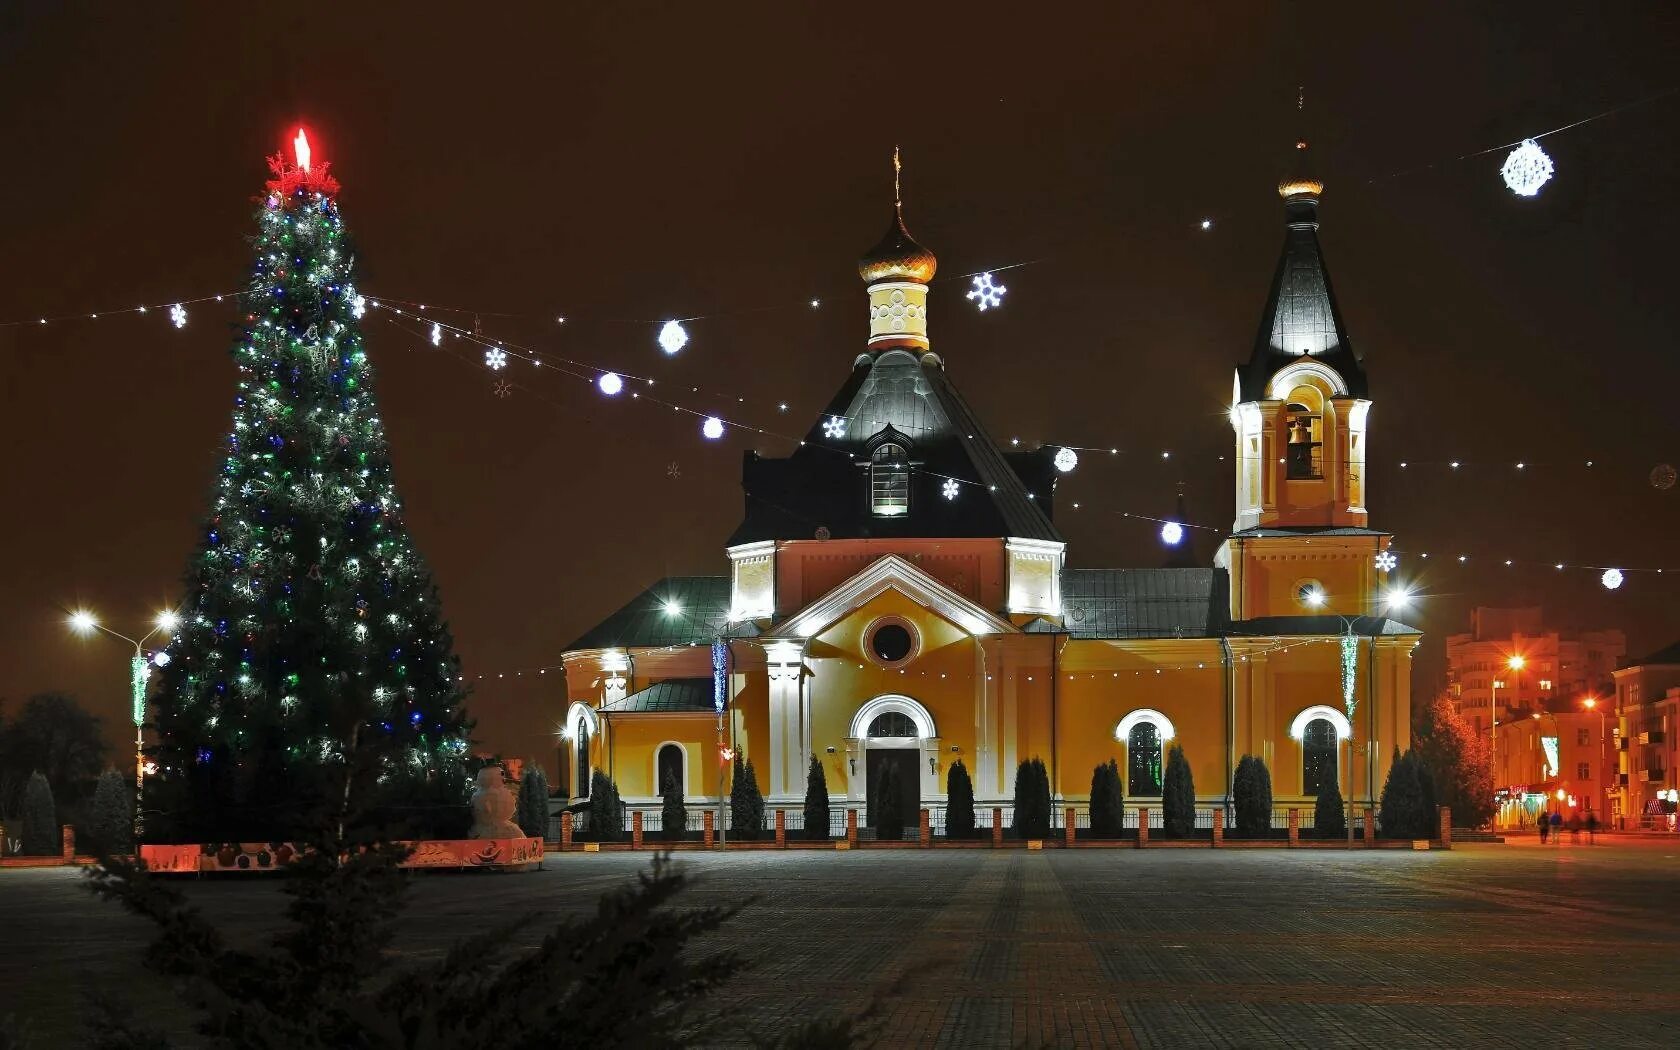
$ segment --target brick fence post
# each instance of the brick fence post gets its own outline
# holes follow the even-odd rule
[[[1369,847],[1373,842],[1373,812],[1368,808],[1361,812],[1361,839],[1364,846]]]
[[[62,856],[65,863],[72,863],[75,855],[75,832],[73,827],[69,825],[64,825],[61,830]]]
[[[1224,808],[1222,806],[1213,810],[1212,817],[1212,846],[1216,848],[1223,846],[1224,832]]]
[[[992,811],[992,844],[994,848],[1001,848],[1003,838],[1002,811],[1000,807],[994,807]]]
[[[571,849],[573,842],[573,815],[569,810],[560,814],[560,849],[565,850]]]
[[[1299,846],[1300,814],[1298,808],[1290,808],[1287,812],[1287,836],[1289,847]]]
[[[715,840],[715,813],[709,808],[703,811],[703,844],[705,848],[712,848]]]
[[[775,812],[775,843],[778,848],[786,848],[786,831],[785,810],[778,808]]]
[[[1149,836],[1149,809],[1145,807],[1138,810],[1138,848],[1147,848]]]
[[[1449,807],[1441,806],[1438,808],[1439,822],[1439,833],[1441,848],[1449,850],[1452,848],[1451,821],[1451,811]]]
[[[632,848],[639,851],[643,846],[643,830],[644,814],[640,811],[632,811]]]
[[[1070,806],[1065,809],[1065,845],[1071,847],[1075,844],[1076,834],[1076,822],[1077,816],[1075,807]]]
[[[923,848],[931,847],[931,827],[930,812],[928,808],[921,808],[919,814],[919,845]]]
[[[858,827],[857,810],[849,808],[847,812],[846,831],[846,839],[849,847],[855,847],[858,839]]]

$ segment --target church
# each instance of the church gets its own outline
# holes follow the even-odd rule
[[[979,807],[1011,800],[1018,763],[1041,758],[1059,806],[1087,802],[1093,767],[1117,759],[1128,807],[1159,805],[1165,749],[1183,747],[1202,806],[1224,803],[1239,758],[1259,755],[1270,768],[1275,804],[1305,806],[1329,783],[1361,808],[1379,795],[1394,748],[1409,745],[1411,655],[1421,633],[1401,622],[1387,579],[1390,535],[1370,526],[1365,475],[1372,392],[1338,310],[1318,240],[1321,182],[1307,175],[1305,143],[1297,143],[1297,174],[1282,181],[1284,241],[1251,354],[1236,368],[1230,416],[1237,465],[1234,520],[1210,567],[1077,568],[1053,515],[1057,471],[1072,467],[1072,450],[1001,448],[964,400],[931,335],[929,295],[937,258],[909,235],[900,201],[884,238],[858,263],[868,302],[868,333],[838,391],[789,457],[745,456],[743,518],[721,553],[719,575],[660,578],[573,643],[564,654],[566,707],[559,711],[562,794],[584,801],[594,770],[608,772],[630,806],[657,805],[660,785],[675,777],[692,808],[717,803],[729,753],[750,757],[769,805],[800,805],[812,757],[823,764],[832,807],[872,819],[870,782],[895,765],[908,827],[919,808],[941,808],[951,765],[964,763]]]

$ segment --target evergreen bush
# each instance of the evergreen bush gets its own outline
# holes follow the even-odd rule
[[[1428,837],[1428,815],[1424,809],[1425,797],[1420,777],[1419,763],[1412,751],[1402,755],[1396,746],[1391,763],[1391,767],[1381,794],[1379,816],[1382,835],[1387,838],[1408,839]]]
[[[1121,778],[1117,762],[1112,758],[1107,762],[1099,765],[1093,769],[1090,803],[1090,832],[1093,837],[1105,839],[1119,838],[1123,834],[1124,818],[1124,799]]]
[[[946,838],[967,839],[974,837],[976,824],[972,781],[963,761],[958,759],[949,766],[947,781]]]
[[[1241,758],[1233,776],[1232,799],[1235,810],[1236,833],[1241,837],[1259,838],[1269,836],[1272,805],[1272,790],[1270,774],[1263,760],[1255,756],[1245,754]]]
[[[521,778],[515,821],[527,838],[546,838],[549,819],[549,790],[545,771],[539,764],[528,762]]]
[[[25,788],[22,811],[21,844],[23,854],[33,856],[48,856],[58,854],[62,848],[52,789],[46,777],[41,772],[33,772]]]
[[[679,841],[684,837],[686,830],[686,813],[683,788],[676,770],[669,770],[661,787],[662,804],[661,808],[662,824],[662,837],[668,841]]]
[[[1322,838],[1334,838],[1345,837],[1347,829],[1344,802],[1338,786],[1333,779],[1316,797],[1314,816],[1315,835]]]
[[[615,782],[600,770],[595,770],[591,778],[589,808],[589,835],[597,841],[608,842],[620,841],[624,835],[624,807]]]
[[[902,790],[896,763],[882,765],[881,771],[871,789],[874,799],[874,825],[877,841],[899,841],[903,839],[904,824],[902,810]]]
[[[809,839],[826,840],[830,837],[830,811],[826,772],[819,758],[813,754],[809,765],[804,806],[804,817],[805,837]]]
[[[743,760],[741,752],[737,750],[734,760],[730,802],[732,823],[730,833],[741,839],[750,840],[758,838],[764,827],[764,801],[756,780],[756,774],[751,760]]]
[[[133,788],[128,779],[116,770],[107,770],[98,778],[87,823],[88,847],[100,854],[112,856],[128,855],[133,852],[133,819],[132,798]]]
[[[1051,827],[1051,796],[1047,772],[1042,761],[1037,757],[1020,763],[1016,776],[1013,805],[1013,827],[1017,836],[1024,839],[1042,839],[1048,837]]]
[[[1162,811],[1163,815],[1163,829],[1167,838],[1185,838],[1193,834],[1195,826],[1195,791],[1191,769],[1181,745],[1173,744],[1168,752],[1163,781]]]

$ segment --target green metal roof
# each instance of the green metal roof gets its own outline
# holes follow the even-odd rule
[[[568,646],[566,651],[618,647],[660,647],[710,644],[715,637],[752,637],[759,633],[752,623],[729,624],[728,620],[731,584],[727,576],[678,576],[661,579]]]
[[[714,711],[713,684],[711,678],[682,678],[661,681],[618,700],[602,705],[598,710],[604,714],[671,712],[710,712]]]

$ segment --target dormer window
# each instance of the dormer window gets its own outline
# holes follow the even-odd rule
[[[1305,405],[1291,401],[1286,407],[1286,476],[1290,481],[1323,478],[1321,417]]]
[[[872,502],[872,513],[878,517],[900,517],[908,514],[910,465],[905,447],[892,441],[880,445],[871,453],[870,471]]]

